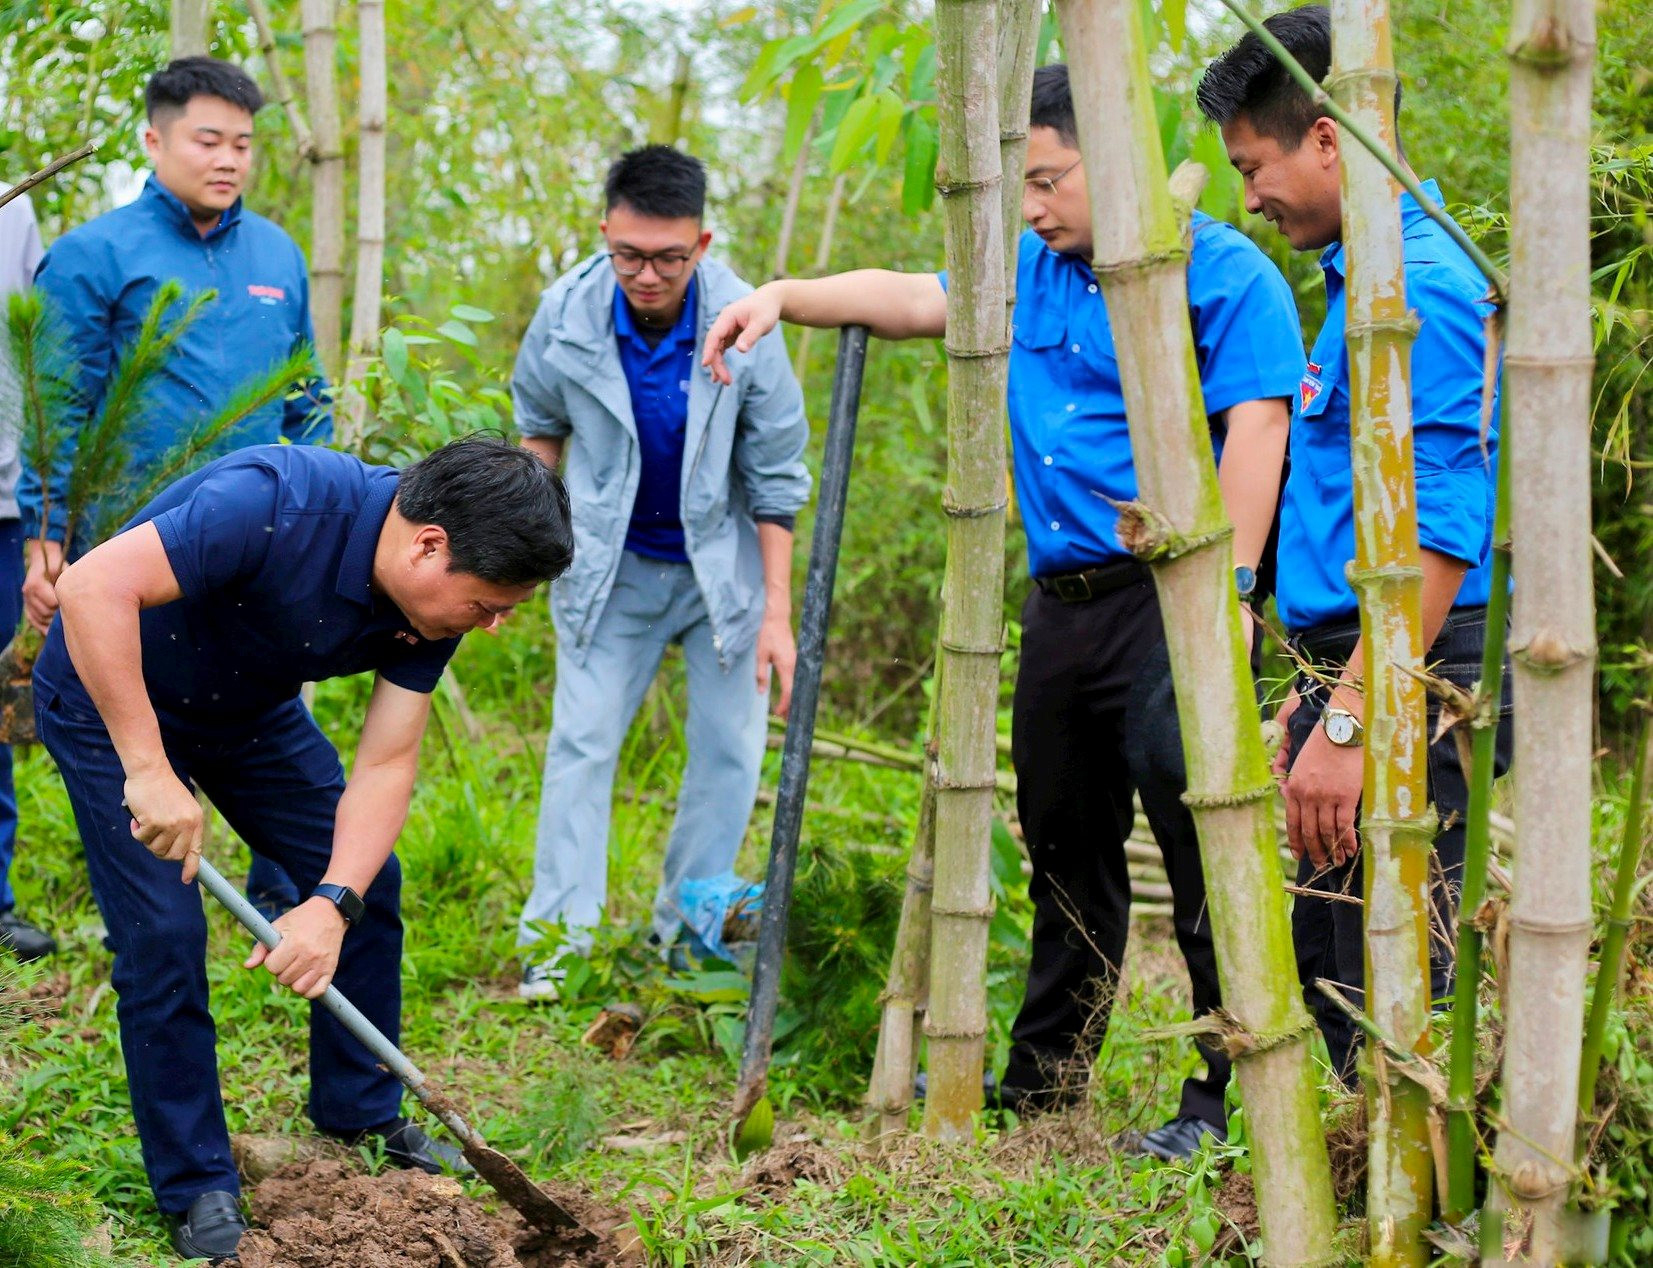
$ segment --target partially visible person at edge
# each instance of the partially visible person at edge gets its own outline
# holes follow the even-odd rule
[[[1329,674],[1330,684],[1303,674],[1277,715],[1287,734],[1275,762],[1285,797],[1290,848],[1300,861],[1299,884],[1338,898],[1362,893],[1362,861],[1357,825],[1363,775],[1361,678],[1363,662],[1357,599],[1344,570],[1355,554],[1350,428],[1350,366],[1346,351],[1345,248],[1341,241],[1340,132],[1254,34],[1249,34],[1210,65],[1198,87],[1199,107],[1221,130],[1229,157],[1244,179],[1246,208],[1272,222],[1296,250],[1317,251],[1326,282],[1327,316],[1294,399],[1287,481],[1280,524],[1278,608],[1298,652]],[[1490,582],[1498,407],[1483,410],[1487,284],[1470,258],[1404,193],[1400,203],[1407,302],[1421,323],[1411,353],[1412,429],[1423,584],[1424,661],[1439,675],[1466,688],[1479,680]],[[1352,1023],[1313,986],[1318,977],[1334,982],[1359,1006],[1365,981],[1362,908],[1343,901],[1300,896],[1293,907],[1293,932],[1305,1000],[1319,1022],[1335,1072],[1351,1080],[1359,1037]],[[1452,929],[1463,862],[1467,785],[1451,736],[1430,744],[1427,763],[1429,796],[1443,825],[1433,845],[1440,867],[1432,870],[1433,930]],[[1313,5],[1271,17],[1265,25],[1318,81],[1330,70],[1332,35],[1328,9]],[[1439,1001],[1452,989],[1452,939],[1435,932],[1430,936],[1431,994]],[[1508,767],[1511,740],[1506,676],[1496,769]],[[1434,737],[1438,703],[1430,698],[1428,734]],[[1428,180],[1422,188],[1439,203],[1439,188]]]
[[[1078,1097],[1102,1040],[1128,932],[1131,889],[1125,853],[1137,791],[1163,857],[1173,891],[1173,927],[1190,974],[1196,1015],[1218,1008],[1220,995],[1195,826],[1181,799],[1187,778],[1158,597],[1147,569],[1118,542],[1115,503],[1135,499],[1137,485],[1109,314],[1092,269],[1091,209],[1066,66],[1050,64],[1035,74],[1022,210],[1030,229],[1020,241],[1008,395],[1015,481],[1035,584],[1024,605],[1021,656],[1014,696],[1013,758],[1018,777],[1018,810],[1033,868],[1029,891],[1034,904],[1031,961],[1007,1067],[988,1097],[1021,1113]],[[1237,587],[1251,598],[1276,510],[1292,394],[1303,369],[1302,343],[1293,298],[1282,276],[1253,244],[1231,227],[1196,214],[1187,277],[1189,313],[1224,501],[1235,529],[1232,545]],[[724,312],[707,341],[706,357],[716,366],[731,343],[739,351],[781,319],[819,327],[862,322],[883,338],[941,337],[946,325],[945,277],[870,270],[813,280],[773,282]],[[1192,1155],[1204,1135],[1226,1138],[1224,1091],[1232,1067],[1219,1046],[1200,1044],[1208,1071],[1185,1079],[1177,1114],[1142,1139],[1144,1151],[1168,1159]]]
[[[0,644],[13,637],[22,617],[23,539],[16,492],[19,479],[22,399],[8,340],[0,339]],[[0,743],[0,948],[23,961],[37,960],[57,950],[54,938],[19,915],[10,875],[19,827],[11,747]],[[0,315],[9,296],[28,289],[42,253],[39,231],[29,196],[23,193],[0,208]]]
[[[299,248],[279,226],[243,207],[242,194],[254,158],[254,117],[264,103],[258,87],[240,67],[206,56],[177,59],[153,75],[146,88],[145,148],[154,168],[137,200],[65,233],[46,253],[35,277],[64,333],[75,365],[75,403],[53,473],[25,469],[18,495],[29,555],[23,598],[30,622],[44,633],[57,606],[52,584],[65,562],[98,543],[88,534],[98,510],[87,507],[77,526],[78,541],[65,542],[68,471],[81,421],[97,413],[113,370],[136,337],[158,287],[173,279],[182,282],[186,299],[210,288],[218,295],[176,345],[154,381],[139,426],[125,437],[131,476],[140,484],[165,455],[221,409],[241,386],[313,340],[306,262]],[[284,440],[317,444],[330,440],[332,425],[325,384],[317,377],[250,415],[221,440],[215,452]],[[256,855],[248,880],[248,895],[267,916],[279,915],[300,897],[291,880]]]
[[[60,608],[34,672],[38,732],[63,776],[83,843],[93,894],[114,945],[113,983],[131,1102],[149,1182],[181,1256],[233,1257],[245,1226],[220,1092],[206,969],[207,920],[194,878],[201,852],[204,813],[191,788],[200,788],[253,850],[280,863],[306,898],[274,923],[282,939],[272,952],[256,945],[246,961],[312,1001],[334,984],[393,1042],[399,1033],[402,938],[399,864],[392,851],[405,822],[433,688],[464,632],[494,629],[542,583],[563,573],[573,550],[566,493],[555,474],[503,438],[454,441],[400,472],[317,446],[252,446],[217,460],[166,489],[115,536],[67,567],[56,584]],[[311,1006],[309,1118],[324,1135],[377,1147],[398,1167],[464,1169],[459,1150],[431,1139],[400,1112],[402,1086],[329,1011]],[[302,683],[372,671],[376,675],[350,777],[299,697]]]
[[[551,592],[557,639],[555,687],[537,835],[533,887],[520,918],[524,998],[555,998],[563,953],[585,949],[604,912],[613,779],[622,741],[669,643],[680,644],[687,681],[686,767],[653,912],[652,941],[669,956],[685,930],[678,896],[685,881],[729,877],[756,799],[771,676],[778,681],[777,713],[788,708],[795,658],[790,592],[795,514],[807,500],[811,480],[801,458],[809,435],[802,398],[779,334],[755,343],[720,386],[696,363],[695,351],[719,312],[751,288],[707,251],[713,235],[704,225],[705,173],[698,159],[658,144],[626,153],[609,170],[605,193],[604,246],[546,289],[519,352],[512,380],[515,421],[525,447],[567,475],[578,547],[572,570]],[[548,928],[561,927],[558,945],[541,945]]]

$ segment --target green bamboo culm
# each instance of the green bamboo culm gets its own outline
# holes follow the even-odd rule
[[[1474,1193],[1481,1149],[1476,1124],[1476,1065],[1479,989],[1482,976],[1483,933],[1475,918],[1485,899],[1491,837],[1490,828],[1496,745],[1502,696],[1510,598],[1511,548],[1509,533],[1509,465],[1507,453],[1501,456],[1496,479],[1492,574],[1479,688],[1476,695],[1465,831],[1465,851],[1457,928],[1454,997],[1449,1050],[1449,1085],[1447,1111],[1448,1188],[1442,1211],[1448,1222],[1459,1223],[1474,1209]],[[1501,398],[1501,415],[1508,417],[1507,394]]]
[[[1618,854],[1611,904],[1605,927],[1600,958],[1581,1053],[1579,1108],[1581,1119],[1593,1115],[1607,1021],[1620,983],[1633,902],[1644,844],[1644,822],[1648,784],[1653,778],[1653,743],[1649,743],[1653,725],[1653,717],[1644,718],[1637,745],[1631,795]],[[1589,1138],[1587,1133],[1580,1133],[1580,1152]]]

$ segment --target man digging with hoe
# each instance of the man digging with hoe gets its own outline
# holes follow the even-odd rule
[[[205,963],[207,925],[194,879],[201,852],[203,814],[190,786],[200,786],[252,850],[279,863],[308,897],[275,923],[282,941],[246,958],[312,1001],[337,984],[394,1043],[400,1018],[400,868],[391,851],[406,818],[433,688],[464,632],[495,627],[540,584],[565,572],[572,554],[568,499],[559,479],[529,453],[494,439],[455,441],[399,473],[332,451],[290,445],[253,447],[219,460],[168,488],[114,537],[65,570],[55,589],[60,608],[35,669],[38,732],[63,774],[83,842],[94,896],[111,935],[122,1044],[146,1173],[180,1255],[232,1259],[245,1229],[219,1087]],[[392,1164],[434,1172],[463,1165],[458,1150],[433,1140],[400,1113],[401,1085],[327,1011],[311,1009],[309,1117],[323,1133],[351,1143],[376,1142]],[[350,779],[298,695],[302,683],[373,670],[376,677]]]

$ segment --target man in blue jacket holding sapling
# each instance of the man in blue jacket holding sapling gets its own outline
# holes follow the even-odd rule
[[[53,584],[65,562],[98,543],[87,535],[97,508],[85,508],[76,542],[66,542],[68,470],[82,424],[97,413],[117,364],[131,347],[158,288],[173,279],[183,284],[185,299],[210,288],[217,296],[175,345],[153,382],[137,427],[124,436],[131,476],[139,485],[166,455],[223,407],[239,387],[280,363],[313,339],[306,264],[300,249],[279,226],[243,207],[241,196],[254,156],[254,116],[264,103],[256,83],[238,66],[200,55],[173,61],[149,79],[144,145],[154,168],[137,200],[67,232],[47,250],[35,278],[65,336],[75,368],[75,405],[52,473],[24,470],[18,494],[29,558],[22,594],[28,619],[44,633],[57,607]],[[325,384],[317,377],[251,414],[218,442],[217,451],[279,441],[326,443],[332,432]],[[272,917],[297,901],[297,892],[273,865],[254,856],[248,895]]]
[[[1346,900],[1363,892],[1358,813],[1363,781],[1363,651],[1358,606],[1345,566],[1356,555],[1351,448],[1351,366],[1346,350],[1346,247],[1342,241],[1340,149],[1346,138],[1255,35],[1249,34],[1208,68],[1197,90],[1200,109],[1221,127],[1229,158],[1244,178],[1246,209],[1273,222],[1296,250],[1317,250],[1326,285],[1327,315],[1294,398],[1290,438],[1291,469],[1281,511],[1277,599],[1280,616],[1298,650],[1323,676],[1302,675],[1277,715],[1287,734],[1274,764],[1283,781],[1290,846],[1300,861],[1299,883],[1310,891],[1293,904],[1293,934],[1306,1001],[1320,1024],[1335,1072],[1352,1081],[1360,1036],[1352,1022],[1313,985],[1325,977],[1359,1005],[1365,982],[1363,908]],[[1399,205],[1407,302],[1420,324],[1411,352],[1411,403],[1422,589],[1424,664],[1465,689],[1479,680],[1491,575],[1491,535],[1499,444],[1497,399],[1485,403],[1486,319],[1491,309],[1486,282],[1468,256],[1408,193]],[[1454,737],[1444,735],[1427,750],[1428,795],[1441,821],[1431,890],[1436,931],[1452,930],[1463,861],[1468,792]],[[1331,69],[1332,37],[1329,10],[1317,4],[1270,17],[1265,24],[1317,81]],[[1430,937],[1431,997],[1443,1000],[1453,988],[1451,937]],[[1506,680],[1496,759],[1499,772],[1508,765],[1511,740]],[[1430,699],[1428,734],[1434,738],[1438,702]],[[1431,180],[1421,187],[1438,204],[1440,192]]]
[[[732,361],[732,382],[720,387],[697,361],[696,350],[719,312],[751,288],[707,252],[713,233],[704,227],[705,173],[699,161],[669,146],[650,146],[622,155],[608,174],[602,249],[547,289],[521,346],[512,380],[515,420],[524,445],[568,478],[578,547],[570,573],[552,591],[558,662],[531,893],[522,914],[519,942],[526,950],[520,993],[530,1000],[556,997],[559,951],[586,947],[604,908],[612,783],[623,738],[669,643],[680,643],[687,680],[687,763],[653,914],[653,937],[668,951],[683,927],[678,895],[685,880],[717,879],[730,872],[755,803],[771,674],[778,680],[778,712],[788,707],[796,651],[789,615],[794,516],[807,500],[810,479],[801,459],[809,431],[801,395],[778,333]],[[563,947],[537,945],[547,924],[563,926]]]

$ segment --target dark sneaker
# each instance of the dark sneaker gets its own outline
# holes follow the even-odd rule
[[[184,1259],[206,1259],[215,1264],[235,1261],[237,1249],[247,1224],[240,1210],[237,1196],[227,1191],[210,1191],[197,1197],[184,1214],[168,1214],[172,1246]]]
[[[431,1138],[420,1126],[404,1118],[384,1127],[353,1133],[327,1133],[352,1145],[379,1144],[387,1162],[394,1166],[405,1169],[417,1168],[431,1174],[473,1174],[474,1169],[458,1147]]]
[[[1144,1134],[1139,1145],[1141,1152],[1169,1162],[1183,1161],[1193,1156],[1201,1146],[1205,1137],[1209,1136],[1219,1143],[1226,1143],[1226,1128],[1215,1125],[1194,1115],[1181,1115],[1160,1127]]]
[[[26,962],[37,960],[53,954],[57,949],[57,945],[51,936],[18,916],[13,909],[0,914],[0,949],[14,953],[19,961]]]

